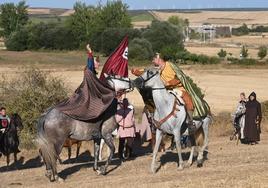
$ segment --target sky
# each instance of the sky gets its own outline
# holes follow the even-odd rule
[[[125,3],[129,5],[129,9],[192,9],[213,8],[268,8],[268,0],[121,0]],[[38,7],[59,8],[72,8],[74,4],[77,0],[26,0],[26,3],[31,7]],[[89,5],[96,5],[100,0],[81,0],[79,1],[84,2]],[[0,0],[0,3],[12,2],[16,3],[21,0]],[[101,2],[105,4],[107,0],[101,0]]]

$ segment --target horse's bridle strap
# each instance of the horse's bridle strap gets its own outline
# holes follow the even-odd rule
[[[181,111],[177,108],[176,107],[178,104],[178,102],[176,98],[175,98],[172,110],[166,117],[158,121],[154,119],[153,118],[156,128],[160,129],[160,126],[169,119],[173,116],[176,118],[177,117],[176,114],[177,111]]]

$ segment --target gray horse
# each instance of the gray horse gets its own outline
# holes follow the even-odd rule
[[[181,130],[186,120],[186,113],[185,106],[181,104],[178,100],[174,95],[167,91],[160,77],[159,70],[155,68],[151,68],[146,70],[142,75],[134,80],[134,85],[138,88],[151,88],[154,102],[156,109],[154,115],[155,124],[157,125],[156,137],[156,141],[153,153],[153,158],[152,162],[151,167],[152,172],[155,173],[158,168],[155,164],[157,155],[159,148],[160,143],[162,139],[163,133],[166,133],[174,135],[177,150],[179,159],[179,169],[182,170],[184,166],[181,151],[181,146],[180,142],[181,138]],[[200,121],[195,121],[198,130],[202,130],[196,133],[195,138],[202,138],[202,142],[200,142],[201,149],[199,152],[197,162],[198,162],[198,166],[202,166],[203,162],[203,153],[206,148],[207,150],[208,142],[208,128],[211,121],[211,117],[207,117]],[[188,162],[189,167],[192,163],[193,156],[195,148],[196,147],[192,147],[190,156]],[[182,99],[179,100],[182,101]]]
[[[56,163],[59,158],[59,154],[60,154],[64,143],[67,138],[84,141],[94,140],[94,170],[100,174],[105,175],[107,171],[107,168],[112,158],[115,151],[115,148],[113,140],[112,132],[117,128],[117,124],[114,116],[116,112],[117,108],[117,100],[114,100],[110,106],[105,111],[102,115],[95,119],[87,122],[83,121],[79,121],[72,118],[66,115],[55,108],[52,108],[45,113],[40,118],[38,122],[38,137],[37,141],[39,145],[40,149],[40,154],[42,155],[47,171],[46,175],[51,181],[60,180],[60,179],[57,173]],[[108,146],[111,152],[107,160],[105,165],[99,168],[98,163],[99,147],[101,139],[104,139],[104,141]],[[115,88],[114,81],[115,77],[108,77],[108,84],[116,90],[125,89],[131,89],[130,83],[129,79],[122,84],[120,84],[120,88]]]

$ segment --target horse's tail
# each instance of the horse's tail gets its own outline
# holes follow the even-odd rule
[[[56,164],[58,157],[57,155],[53,144],[49,142],[49,141],[45,132],[45,124],[46,114],[43,114],[39,119],[37,125],[37,131],[38,133],[37,138],[37,142],[40,149],[40,155],[42,156],[45,163],[48,169],[52,169],[53,172],[56,172]]]

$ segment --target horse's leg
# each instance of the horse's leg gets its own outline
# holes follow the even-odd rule
[[[9,166],[10,160],[10,154],[8,152],[6,158],[7,166]]]
[[[178,169],[181,170],[183,170],[183,161],[181,148],[180,139],[181,141],[180,134],[180,130],[178,129],[179,130],[174,130],[174,137],[176,145],[178,155],[179,159],[179,165]]]
[[[77,144],[77,146],[76,159],[77,159],[79,155],[81,144],[82,146],[82,142],[80,140]]]
[[[188,168],[192,165],[193,159],[195,148],[196,146],[192,146],[191,148],[191,152],[186,166],[184,166]]]
[[[93,169],[96,171],[98,171],[98,161],[100,149],[100,145],[101,139],[94,139],[94,165]]]
[[[159,168],[155,166],[157,155],[157,154],[159,150],[160,145],[162,138],[162,136],[163,134],[161,130],[157,129],[156,132],[156,137],[155,144],[153,152],[153,157],[151,165],[151,171],[154,173],[156,173],[156,170]]]
[[[205,160],[209,159],[208,158],[208,151],[209,135],[209,125],[211,120],[208,120],[208,122],[204,122],[202,126],[204,135],[204,143],[202,147],[200,146],[201,147],[201,151],[199,152],[202,152],[204,159]]]
[[[111,133],[109,133],[105,135],[104,138],[105,143],[106,143],[110,150],[110,154],[106,162],[105,166],[101,168],[101,174],[104,175],[105,175],[108,167],[111,161],[115,151],[115,146],[113,142],[113,137]]]
[[[17,152],[15,150],[14,155],[14,162],[17,162]]]
[[[99,159],[101,162],[102,158],[102,154],[104,143],[105,143],[103,139],[101,139],[100,144],[99,155]]]

